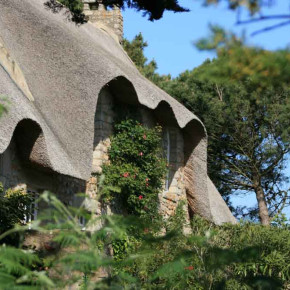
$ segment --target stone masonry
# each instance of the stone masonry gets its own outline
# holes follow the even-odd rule
[[[179,201],[186,200],[186,193],[184,183],[184,165],[183,142],[183,137],[179,128],[175,127],[168,127],[164,129],[169,138],[170,145],[169,148],[164,148],[165,152],[169,150],[167,157],[168,167],[168,173],[167,177],[168,181],[167,189],[165,183],[165,189],[160,195],[160,209],[162,213],[165,218],[173,215],[177,206]]]
[[[108,149],[110,146],[110,137],[113,133],[114,112],[113,109],[113,98],[111,94],[107,91],[103,90],[100,95],[98,101],[95,118],[94,147],[93,155],[92,174],[102,174],[102,165],[108,162],[109,157],[108,156]]]
[[[174,214],[179,201],[186,200],[186,193],[184,183],[184,145],[182,132],[179,128],[174,126],[168,127],[164,126],[164,131],[165,133],[163,139],[167,136],[170,146],[165,141],[167,149],[163,143],[164,151],[169,151],[167,155],[168,169],[167,181],[164,182],[164,190],[159,194],[160,206],[160,213],[166,218]],[[108,151],[110,144],[110,137],[113,133],[114,111],[113,112],[114,99],[109,90],[105,89],[100,92],[95,118],[95,131],[92,170],[92,177],[88,180],[86,193],[93,199],[97,198],[98,186],[98,177],[102,172],[102,166],[108,162],[109,162]],[[153,111],[143,107],[140,107],[139,111],[142,119],[142,123],[148,127],[152,127],[156,124]],[[99,215],[103,210],[101,204],[97,202],[94,206],[95,208],[94,212]]]
[[[98,190],[97,186],[98,182],[98,177],[102,172],[102,166],[108,162],[109,162],[108,150],[110,146],[110,137],[113,133],[113,123],[114,119],[113,102],[113,96],[105,89],[101,91],[98,100],[98,105],[97,105],[94,123],[94,136],[93,155],[92,170],[92,174],[91,178],[87,182],[86,193],[89,197],[86,203],[86,207],[89,211],[93,212],[98,215],[105,211],[101,204],[101,203],[97,201],[97,194]]]
[[[67,205],[74,205],[79,206],[75,201],[74,194],[85,191],[85,182],[79,179],[56,173],[43,171],[37,168],[26,166],[21,162],[15,141],[13,139],[4,153],[0,155],[0,181],[4,187],[4,189],[12,188],[13,189],[21,189],[28,192],[35,192],[40,194],[47,190],[56,194],[59,199]]]
[[[84,13],[88,18],[89,21],[98,25],[99,24],[101,29],[103,25],[107,28],[118,37],[119,42],[122,42],[123,36],[123,18],[119,7],[115,6],[112,10],[107,10],[105,6],[102,4],[102,0],[84,0]]]

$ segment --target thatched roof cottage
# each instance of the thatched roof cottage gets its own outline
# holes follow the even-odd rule
[[[8,113],[4,114],[0,120],[0,181],[7,187],[24,187],[33,192],[49,190],[58,194],[63,200],[68,202],[75,192],[86,191],[92,194],[97,190],[96,178],[91,175],[100,172],[102,164],[106,161],[114,113],[111,107],[117,102],[134,105],[140,110],[143,122],[150,125],[158,122],[163,126],[170,145],[168,149],[169,162],[172,163],[170,179],[160,198],[161,207],[166,215],[171,215],[179,200],[187,199],[191,211],[219,224],[225,222],[236,222],[227,206],[207,175],[207,134],[203,123],[192,113],[170,96],[142,76],[122,48],[119,42],[122,28],[122,17],[118,9],[112,11],[100,10],[88,1],[85,6],[86,12],[91,21],[80,26],[68,21],[65,14],[54,14],[43,7],[44,0],[1,0],[0,5],[0,95],[9,98]],[[106,20],[102,23],[102,14]]]

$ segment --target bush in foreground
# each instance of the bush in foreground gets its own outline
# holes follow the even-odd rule
[[[41,198],[50,203],[51,209],[49,213],[50,222],[47,224],[48,216],[44,216],[46,224],[40,227],[36,223],[31,225],[34,229],[46,234],[53,232],[52,242],[58,246],[53,251],[46,249],[33,252],[14,247],[0,246],[0,284],[3,289],[46,289],[77,285],[83,289],[268,289],[288,289],[290,281],[290,232],[287,226],[266,227],[249,223],[234,225],[215,226],[198,217],[194,217],[192,221],[192,235],[184,236],[182,232],[183,214],[180,207],[175,216],[162,223],[166,233],[157,235],[150,232],[150,224],[135,216],[105,216],[99,217],[104,225],[100,230],[91,232],[83,231],[78,223],[79,210],[67,208],[53,196],[45,193]],[[88,219],[87,228],[96,218]],[[21,230],[28,230],[23,226]]]

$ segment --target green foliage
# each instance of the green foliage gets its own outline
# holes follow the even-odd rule
[[[245,37],[238,37],[218,26],[210,26],[211,35],[195,43],[200,50],[212,50],[216,52],[218,57],[211,61],[207,61],[199,67],[191,71],[185,71],[174,79],[155,76],[149,78],[200,117],[205,124],[208,134],[208,167],[209,175],[227,201],[231,194],[243,191],[251,191],[257,193],[262,187],[270,215],[273,216],[281,211],[290,202],[286,190],[281,190],[288,180],[283,171],[289,147],[290,134],[288,123],[288,117],[290,113],[289,82],[290,54],[289,50],[271,52],[259,48],[246,46]],[[125,45],[129,55],[145,76],[146,59],[144,55],[144,47],[148,44],[143,41],[142,35],[138,35],[130,44]],[[253,217],[257,217],[257,207],[244,212],[237,208],[237,215],[249,214]]]
[[[201,50],[213,50],[217,53],[218,57],[211,62],[206,62],[195,70],[198,79],[205,81],[210,80],[218,84],[231,83],[250,81],[252,85],[252,89],[260,93],[271,88],[280,91],[289,87],[289,80],[288,76],[290,72],[289,64],[290,62],[290,53],[289,49],[274,51],[274,52],[255,47],[247,46],[246,41],[244,36],[238,37],[233,33],[229,31],[225,31],[222,27],[210,25],[210,36],[196,42],[196,46]]]
[[[179,206],[176,215],[162,225],[167,229],[165,234],[154,234],[146,230],[152,225],[143,221],[137,216],[101,216],[96,218],[92,215],[87,220],[86,228],[101,221],[102,226],[97,230],[83,231],[79,225],[77,219],[78,209],[67,208],[53,196],[46,193],[40,199],[49,202],[49,214],[44,214],[43,219],[47,222],[40,227],[36,222],[32,224],[33,229],[37,229],[44,234],[53,232],[52,241],[57,242],[59,246],[57,251],[53,253],[40,251],[34,254],[16,248],[0,247],[0,282],[3,289],[42,289],[63,288],[77,285],[85,289],[144,289],[287,289],[290,282],[290,231],[285,227],[265,227],[249,223],[234,225],[215,226],[197,216],[191,222],[192,234],[185,236],[180,229],[184,224],[183,205]],[[131,230],[139,228],[138,236]],[[113,257],[109,254],[113,248]]]
[[[142,34],[143,33],[139,33],[131,42],[125,39],[123,43],[123,46],[127,53],[130,57],[136,66],[140,69],[144,69],[145,67],[152,67],[153,71],[155,71],[157,67],[156,62],[153,60],[147,65],[146,66],[147,59],[144,54],[144,50],[148,45],[148,43],[144,41]]]
[[[189,11],[189,10],[179,5],[178,0],[158,0],[154,1],[138,0],[104,0],[104,5],[112,7],[113,5],[117,5],[122,8],[126,6],[130,8],[136,9],[138,11],[143,11],[143,15],[148,17],[149,20],[152,21],[162,18],[164,11],[182,12],[186,12]]]
[[[49,9],[54,13],[58,13],[64,9],[65,8],[67,9],[67,13],[68,19],[78,24],[82,24],[86,22],[85,16],[83,12],[83,1],[79,0],[58,0],[60,1],[54,0],[49,0],[44,3],[45,7]]]
[[[145,127],[137,121],[130,119],[115,123],[114,128],[115,132],[113,137],[111,137],[111,146],[109,150],[109,156],[110,164],[104,166],[103,171],[105,178],[104,184],[107,186],[115,186],[120,188],[120,194],[116,193],[122,197],[117,200],[122,201],[128,213],[158,219],[158,194],[162,188],[166,171],[166,161],[162,158],[161,141],[161,127],[149,128]],[[108,195],[103,197],[110,200],[113,195]]]
[[[32,202],[32,198],[26,192],[22,190],[7,190],[5,193],[1,182],[0,184],[0,235],[12,228],[16,225],[21,225],[24,223],[25,217],[30,214],[30,203]],[[17,235],[14,234],[6,237],[5,242],[10,244],[13,243],[13,244],[17,243],[18,239]]]
[[[217,25],[215,25],[209,24],[210,33],[211,34],[207,37],[202,38],[195,42],[195,45],[198,49],[203,50],[216,50],[222,47],[222,46],[226,46],[228,49],[233,46],[236,46],[244,44],[245,39],[239,39],[235,34],[228,32],[227,32],[221,27]]]
[[[290,112],[288,91],[280,91],[269,88],[262,93],[256,91],[257,87],[250,81],[230,83],[218,84],[209,78],[200,80],[198,70],[185,72],[172,82],[170,92],[180,101],[199,116],[205,124],[209,135],[208,160],[209,175],[222,193],[229,194],[236,190],[254,190],[254,177],[260,176],[261,184],[269,198],[269,206],[271,201],[275,202],[274,195],[278,192],[279,198],[284,196],[284,192],[275,187],[284,183],[283,169],[286,154],[289,150],[289,132],[286,117]],[[210,66],[213,64],[209,62],[203,66]],[[215,66],[217,72],[221,66]]]
[[[143,15],[145,16],[147,15],[149,20],[152,21],[162,18],[164,11],[183,12],[187,12],[189,10],[179,5],[177,0],[157,0],[153,1],[137,0],[103,0],[103,4],[107,7],[112,7],[116,5],[123,9],[126,7],[134,9],[138,11],[143,11]],[[78,23],[83,23],[85,19],[83,12],[83,2],[80,0],[61,0],[57,2],[56,0],[49,0],[44,4],[55,13],[61,10],[63,5],[68,8],[68,10],[72,15],[72,20]]]
[[[35,271],[37,265],[40,261],[37,255],[28,252],[23,250],[11,247],[7,247],[4,245],[0,247],[0,281],[1,289],[5,290],[14,289],[52,289],[54,285],[52,281],[46,276],[44,271]]]
[[[271,225],[278,227],[287,228],[289,229],[289,225],[288,220],[286,214],[280,212],[280,213],[275,215],[272,219],[271,221]]]
[[[222,227],[215,238],[218,246],[226,245],[234,250],[241,251],[242,249],[251,247],[256,249],[257,257],[250,263],[244,263],[239,265],[235,265],[234,269],[235,273],[239,275],[241,274],[245,276],[264,276],[276,278],[277,280],[280,276],[282,281],[289,283],[290,276],[289,257],[290,246],[289,239],[289,229],[282,227],[264,227],[250,223],[246,223],[241,225],[235,226],[230,225]]]
[[[135,254],[137,258],[131,266],[125,265],[122,269],[140,280],[142,289],[162,288],[169,289],[209,289],[281,289],[282,285],[288,285],[290,276],[289,265],[289,253],[290,249],[289,238],[289,230],[278,228],[270,228],[248,223],[243,225],[228,225],[221,227],[217,227],[197,217],[193,218],[192,225],[193,235],[185,236],[179,231],[180,225],[174,219],[179,217],[174,217],[171,222],[176,223],[167,235],[148,241],[145,236],[142,245]],[[138,257],[138,253],[147,253]],[[152,247],[157,251],[151,252]]]
[[[289,202],[287,195],[287,190],[280,190],[287,183],[287,178],[284,174],[285,160],[290,148],[290,134],[287,117],[290,113],[290,101],[289,80],[290,54],[288,50],[283,51],[271,52],[243,45],[245,40],[241,39],[219,27],[211,27],[212,35],[207,39],[203,39],[197,43],[200,49],[216,49],[218,57],[212,61],[207,61],[199,67],[191,71],[186,71],[168,84],[165,88],[170,94],[174,96],[188,108],[199,116],[205,124],[209,136],[208,159],[208,165],[209,175],[225,198],[234,192],[251,191],[257,194],[262,191],[269,212],[264,214],[272,216],[281,211]],[[257,213],[257,209],[251,209],[250,212],[254,217]],[[259,207],[260,218],[262,213]]]
[[[129,247],[127,239],[123,239],[121,240],[117,240],[113,241],[112,245],[114,257],[114,259],[118,261],[119,260],[123,260],[126,256],[128,253],[128,247]]]

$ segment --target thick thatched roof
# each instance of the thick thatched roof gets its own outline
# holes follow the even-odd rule
[[[8,113],[1,118],[0,127],[0,153],[4,152],[10,142],[17,124],[24,119],[34,120],[41,128],[45,141],[40,143],[40,148],[38,153],[48,166],[57,172],[86,180],[91,175],[92,153],[92,147],[94,135],[94,117],[99,93],[105,85],[116,78],[123,79],[129,82],[135,90],[139,103],[151,109],[157,108],[159,104],[164,102],[169,105],[181,129],[193,124],[203,131],[206,139],[206,133],[203,125],[199,119],[174,99],[147,80],[140,74],[120,45],[108,34],[89,23],[79,26],[66,20],[66,16],[61,14],[54,14],[44,8],[44,0],[0,0],[0,94],[9,97],[10,103]]]
[[[143,77],[139,73],[119,44],[103,31],[89,23],[79,27],[65,20],[65,16],[53,14],[45,9],[41,0],[1,0],[0,5],[0,33],[6,48],[12,58],[21,69],[34,99],[33,103],[29,101],[4,71],[0,68],[0,94],[8,96],[12,99],[11,109],[8,116],[1,121],[0,127],[1,133],[0,152],[4,151],[9,143],[16,125],[21,119],[28,118],[35,120],[43,129],[46,140],[48,153],[54,170],[66,174],[85,179],[91,174],[91,144],[93,144],[93,122],[98,95],[103,86],[116,77],[123,76],[131,82],[135,89],[140,103],[152,109],[156,108],[161,101],[166,101],[171,107],[181,128],[194,119],[200,122],[196,117],[176,101]],[[57,158],[65,153],[66,158]]]

